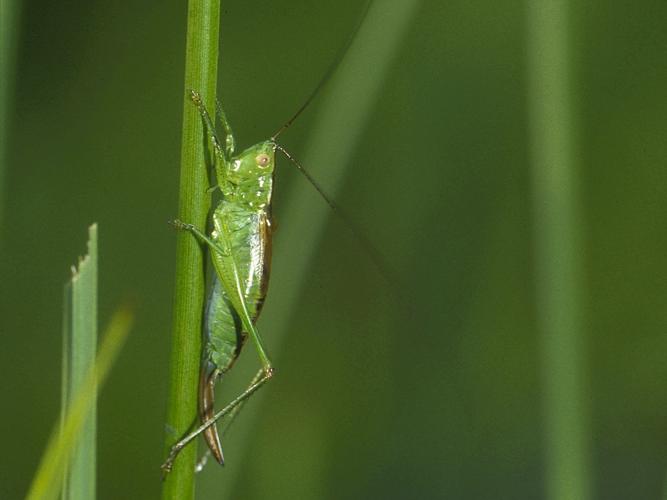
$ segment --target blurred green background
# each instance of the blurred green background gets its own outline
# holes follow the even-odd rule
[[[405,28],[353,151],[336,201],[381,252],[394,277],[388,284],[349,229],[331,213],[313,230],[319,239],[313,256],[302,252],[299,237],[290,236],[286,205],[296,196],[306,197],[302,211],[320,209],[324,203],[285,160],[279,165],[275,206],[278,227],[270,292],[260,326],[277,366],[277,377],[250,404],[225,441],[226,468],[210,465],[197,481],[201,498],[263,499],[545,498],[547,476],[538,311],[536,305],[535,223],[530,160],[528,29],[524,2],[422,1],[407,9]],[[159,497],[170,345],[175,249],[175,232],[165,223],[177,214],[186,7],[184,3],[52,2],[24,1],[16,11],[16,65],[0,77],[13,84],[5,117],[7,158],[1,195],[0,384],[3,394],[0,498],[23,497],[59,411],[61,290],[77,255],[83,253],[87,224],[100,223],[100,326],[123,299],[137,300],[137,324],[99,400],[99,499]],[[582,391],[585,397],[593,499],[661,499],[667,466],[666,210],[667,206],[667,3],[654,1],[608,2],[583,2],[570,13],[579,213],[584,349]],[[363,6],[357,1],[232,1],[223,1],[219,92],[241,148],[268,137],[296,110],[320,79],[358,20]],[[302,158],[327,89],[281,139],[295,157]],[[250,348],[220,401],[242,385],[258,363]],[[309,168],[327,190],[326,158],[314,165]],[[284,293],[299,298],[288,311],[280,299]]]

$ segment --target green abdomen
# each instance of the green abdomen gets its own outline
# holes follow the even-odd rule
[[[268,287],[271,253],[271,229],[268,213],[263,210],[248,211],[228,204],[224,204],[213,213],[214,231],[212,235],[214,240],[227,250],[228,255],[211,254],[216,268],[205,313],[203,361],[211,362],[218,371],[224,372],[228,369],[239,354],[247,335],[227,291],[233,285],[232,264],[236,267],[242,292],[248,312],[254,323],[260,313]],[[219,275],[223,276],[226,283],[222,283]]]

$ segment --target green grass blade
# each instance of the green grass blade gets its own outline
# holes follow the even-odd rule
[[[204,298],[203,256],[201,248],[191,236],[183,232],[177,236],[177,262],[170,376],[170,387],[166,426],[165,453],[191,426],[196,419],[198,373],[201,350],[201,321]],[[214,110],[216,94],[220,5],[219,0],[191,0],[188,4],[185,73],[185,88],[199,91],[208,109]],[[184,96],[179,211],[179,219],[204,228],[210,203],[208,189],[204,134],[200,117],[195,107],[185,96],[185,91]],[[164,483],[162,499],[186,500],[194,497],[194,471],[196,455],[196,444],[190,444],[179,456]]]
[[[27,500],[45,500],[57,498],[66,467],[82,435],[85,425],[89,418],[96,401],[98,387],[102,386],[129,332],[133,320],[133,316],[128,308],[121,308],[113,316],[105,332],[103,342],[94,366],[89,369],[81,384],[79,389],[73,397],[67,411],[64,421],[54,429],[27,496]]]
[[[79,393],[94,362],[97,346],[97,225],[92,225],[89,229],[88,254],[80,260],[79,265],[71,280],[71,307],[70,331],[64,333],[69,336],[68,380],[69,384],[66,391],[69,396]],[[87,420],[82,428],[80,437],[69,467],[66,483],[68,490],[67,500],[83,500],[95,497],[96,489],[96,397],[93,395]],[[72,401],[67,401],[68,407]]]
[[[4,183],[7,170],[10,115],[10,102],[13,96],[14,77],[16,62],[16,46],[17,30],[20,7],[19,2],[12,0],[0,0],[0,245],[3,240],[2,233],[5,205],[4,198],[5,190]]]
[[[64,433],[64,428],[66,420],[67,412],[71,396],[70,391],[70,381],[71,359],[70,361],[71,347],[72,313],[72,282],[70,281],[64,285],[63,310],[62,339],[61,370],[61,402],[60,425],[60,434]],[[61,500],[67,500],[69,497],[69,483],[68,476],[69,468],[67,462],[63,468],[63,482],[61,488]]]
[[[577,155],[575,151],[576,123],[574,119],[572,83],[572,64],[568,44],[571,38],[569,2],[541,0],[528,3],[528,60],[531,154],[535,216],[535,250],[537,281],[537,310],[541,339],[546,452],[547,499],[556,500],[582,500],[590,498],[590,457],[584,383],[584,339],[582,295],[582,247],[579,223],[582,219],[577,190]]]

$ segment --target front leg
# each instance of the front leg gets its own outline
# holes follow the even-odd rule
[[[222,185],[226,183],[232,157],[234,150],[234,138],[231,129],[225,115],[220,105],[219,111],[221,122],[223,126],[225,137],[224,141],[225,147],[222,147],[221,142],[216,133],[215,126],[205,106],[199,93],[194,90],[190,90],[190,99],[197,108],[201,116],[205,128],[206,133],[213,147],[215,164],[214,165],[218,183]]]
[[[189,232],[201,243],[210,246],[214,250],[224,256],[230,256],[230,250],[225,248],[217,242],[208,237],[205,233],[201,231],[192,224],[185,223],[177,219],[174,220],[169,223],[179,230],[184,230]]]

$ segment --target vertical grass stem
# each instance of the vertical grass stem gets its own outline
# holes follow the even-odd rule
[[[569,45],[572,39],[570,3],[565,0],[537,0],[528,3],[528,67],[531,156],[535,221],[535,265],[537,280],[537,311],[541,342],[541,357],[543,388],[544,426],[546,441],[546,498],[553,500],[584,500],[590,497],[589,451],[585,397],[585,363],[582,294],[582,247],[580,222],[582,218],[577,187],[576,125],[572,84],[572,59]]]
[[[185,74],[179,206],[178,219],[204,228],[210,203],[207,188],[206,150],[201,120],[195,107],[186,97],[186,89],[194,89],[200,93],[208,109],[215,110],[220,12],[220,0],[189,0],[187,18]],[[177,262],[174,304],[169,399],[167,413],[165,451],[177,441],[196,421],[197,385],[201,343],[201,331],[200,327],[204,300],[204,267],[202,250],[191,236],[183,232],[177,235]],[[196,446],[192,445],[182,452],[164,483],[162,499],[188,500],[194,497],[194,472],[196,456]],[[160,473],[156,467],[156,477]]]

